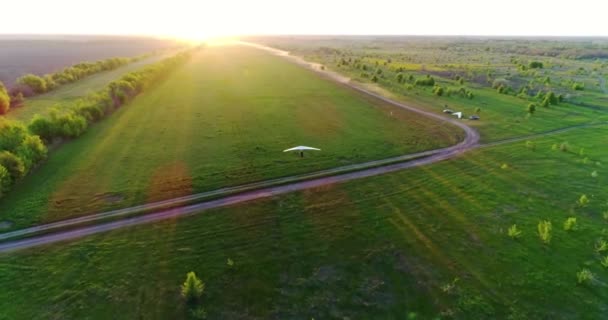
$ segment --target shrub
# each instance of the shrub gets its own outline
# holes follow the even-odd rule
[[[398,73],[396,76],[397,81],[398,83],[402,83],[404,79],[404,77],[402,73]]]
[[[435,86],[433,90],[433,93],[438,96],[443,96],[443,95],[445,91],[443,87],[439,86]]]
[[[28,130],[32,133],[41,137],[44,141],[48,142],[52,142],[54,135],[54,131],[53,124],[50,119],[44,118],[37,113],[30,122],[28,126]]]
[[[546,99],[543,99],[540,105],[540,106],[544,108],[548,108],[550,104],[549,99],[545,98]]]
[[[47,158],[47,149],[40,138],[40,137],[33,135],[28,135],[17,149],[16,151],[18,156],[22,159],[28,171],[36,164],[43,160]]]
[[[603,257],[600,261],[601,265],[606,268],[608,268],[608,256]]]
[[[556,95],[551,91],[547,93],[545,97],[551,105],[557,105],[558,103],[558,99]]]
[[[570,217],[566,219],[563,226],[565,231],[572,231],[576,230],[577,226],[577,221],[575,217]]]
[[[595,250],[597,253],[601,253],[608,250],[608,242],[602,239],[598,239],[596,243],[595,244]]]
[[[10,108],[11,102],[11,100],[6,88],[2,82],[0,82],[0,114],[6,114]]]
[[[550,221],[540,221],[538,224],[538,233],[541,240],[544,244],[549,244],[551,240],[551,233],[552,225]]]
[[[585,268],[584,267],[581,271],[577,272],[577,280],[578,284],[582,284],[590,282],[592,279],[593,281],[594,276],[592,273],[592,272]]]
[[[17,122],[13,121],[6,120],[4,117],[0,117],[0,150],[4,150],[14,152],[17,148],[22,142],[28,134],[27,130],[24,126]]]
[[[199,299],[204,291],[205,285],[196,275],[194,272],[189,272],[184,283],[182,284],[181,289],[181,294],[184,299],[188,302],[193,302]]]
[[[47,91],[47,85],[44,79],[38,76],[31,74],[27,74],[17,79],[17,83],[28,87],[36,93],[38,94],[43,93]]]
[[[22,92],[18,92],[12,97],[11,102],[11,106],[19,106],[23,103],[25,99],[23,94]]]
[[[536,143],[532,141],[528,140],[527,142],[526,140],[526,148],[530,149],[531,150],[536,150]]]
[[[12,180],[8,171],[3,165],[0,165],[0,197],[1,197],[9,190]]]
[[[428,75],[424,78],[415,80],[415,85],[426,86],[433,86],[435,85],[435,81],[434,78]]]
[[[481,108],[480,107],[476,107],[474,112],[476,113],[474,114],[480,114],[481,112]]]
[[[532,69],[537,68],[542,69],[543,67],[543,63],[539,61],[531,61],[528,66],[528,67]]]
[[[597,178],[598,176],[598,172],[594,170],[591,174],[592,179],[593,178]]]
[[[11,184],[22,178],[26,173],[26,169],[22,159],[12,153],[8,151],[0,151],[0,165],[7,169],[11,180]]]
[[[377,82],[378,81],[378,77],[375,75],[373,75],[372,80],[371,78],[372,82]]]
[[[606,211],[602,213],[603,219],[608,221],[608,211]]]
[[[576,91],[580,91],[584,90],[584,84],[580,83],[575,83],[572,85],[572,89]]]
[[[530,114],[534,114],[534,113],[536,110],[536,104],[532,103],[530,103],[527,108],[527,112]]]
[[[516,224],[515,224],[508,228],[508,236],[512,238],[513,239],[517,239],[521,237],[522,232],[518,229]]]
[[[586,207],[589,203],[590,200],[589,199],[584,193],[583,195],[581,195],[577,202],[577,204],[581,207]]]
[[[566,142],[564,142],[560,144],[559,149],[559,150],[563,152],[567,152],[569,149],[569,144]]]

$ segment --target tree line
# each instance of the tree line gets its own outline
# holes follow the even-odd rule
[[[93,62],[84,62],[73,65],[57,72],[40,76],[32,74],[26,74],[16,80],[16,86],[9,91],[0,81],[0,114],[6,114],[10,108],[21,105],[26,97],[44,93],[54,90],[60,86],[66,84],[71,83],[93,74],[105,71],[113,70],[121,66],[146,58],[150,54],[146,54],[131,58],[118,57],[110,58]]]
[[[13,185],[27,174],[47,157],[47,145],[65,139],[70,139],[78,137],[86,131],[89,125],[100,120],[115,110],[127,103],[139,94],[152,86],[180,65],[186,62],[192,54],[194,49],[182,52],[134,72],[129,73],[117,80],[112,82],[100,91],[82,99],[66,110],[52,110],[48,116],[35,115],[27,126],[17,121],[13,121],[0,117],[0,197],[8,192]],[[3,102],[3,96],[7,91],[0,85],[0,106]]]

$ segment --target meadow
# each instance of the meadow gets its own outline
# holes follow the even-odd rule
[[[51,153],[47,161],[13,188],[0,202],[0,219],[15,228],[142,203],[165,199],[217,188],[301,173],[452,145],[463,138],[460,130],[369,98],[322,78],[310,71],[256,49],[240,47],[208,47],[200,52],[187,64],[177,70],[151,91],[138,97],[106,119],[93,126],[81,137],[63,144]],[[305,158],[281,151],[296,145],[309,145],[321,148],[321,152],[307,154]],[[60,101],[63,87],[52,94]]]
[[[534,39],[530,38],[420,37],[312,37],[265,37],[248,39],[291,52],[322,64],[327,68],[348,76],[354,81],[396,99],[440,113],[446,108],[463,112],[467,116],[479,114],[481,121],[469,121],[470,125],[478,129],[484,143],[581,124],[607,121],[608,91],[605,84],[608,73],[608,64],[605,53],[608,48],[608,43],[605,39],[571,38]],[[562,102],[541,106],[545,95],[551,92],[562,97]],[[434,79],[434,85],[416,85],[416,80],[424,80],[428,75]],[[461,88],[474,96],[470,99],[459,92]],[[529,104],[535,104],[537,110],[531,114],[528,110]],[[441,87],[439,96],[436,87]]]
[[[178,290],[187,272],[194,271],[206,284],[200,304],[210,319],[341,319],[345,318],[420,319],[601,319],[608,309],[608,269],[599,262],[608,252],[597,247],[600,239],[608,239],[608,200],[608,182],[605,168],[608,150],[596,146],[607,142],[608,127],[600,126],[472,151],[456,159],[396,173],[296,193],[218,210],[211,210],[192,217],[101,234],[71,243],[53,245],[0,256],[0,304],[5,319],[88,318],[189,319],[191,307],[183,303]],[[537,226],[540,221],[552,222],[551,242],[545,244],[538,235]],[[576,275],[586,268],[593,276],[579,283]],[[565,231],[563,225],[568,217],[576,217],[575,227]],[[508,229],[516,224],[521,235],[510,238]],[[583,194],[591,200],[582,206],[578,201]],[[554,147],[568,142],[568,149]]]

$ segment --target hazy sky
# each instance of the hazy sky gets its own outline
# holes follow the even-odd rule
[[[575,35],[608,36],[608,0],[438,0],[401,1],[391,0],[350,1],[334,0],[219,0],[215,1],[173,0],[157,1],[125,0],[30,0],[26,1],[4,1],[0,6],[3,13],[0,19],[0,33],[123,34],[169,35],[193,38],[245,34],[419,34],[442,35]]]

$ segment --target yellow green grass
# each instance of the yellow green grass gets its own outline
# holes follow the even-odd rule
[[[184,219],[110,232],[67,244],[58,244],[0,256],[0,307],[7,318],[92,318],[189,319],[188,307],[178,293],[187,272],[194,271],[207,285],[200,304],[211,319],[274,318],[367,318],[400,319],[413,313],[422,319],[441,318],[472,319],[602,318],[608,305],[608,274],[593,246],[599,237],[607,238],[608,221],[600,217],[608,199],[608,174],[600,161],[608,157],[607,149],[594,147],[605,140],[608,127],[585,128],[534,140],[536,150],[521,142],[473,151],[453,160],[419,168],[210,211]],[[550,244],[544,244],[535,232],[539,221],[548,220],[558,227],[569,217],[576,216],[578,228],[575,232],[554,227]],[[595,281],[577,285],[576,273],[585,267],[595,275]],[[586,149],[586,156],[552,149],[553,144],[568,141],[572,150]],[[509,238],[506,230],[515,223],[522,232],[518,239]],[[576,204],[581,194],[587,194],[592,199],[584,209]]]
[[[208,47],[171,75],[163,83],[143,94],[76,140],[66,143],[50,154],[49,160],[15,187],[0,203],[0,220],[13,222],[13,228],[179,196],[216,188],[328,168],[452,145],[461,139],[463,134],[460,130],[369,98],[322,78],[308,70],[256,49],[241,47]],[[303,158],[281,151],[297,145],[307,145],[322,148],[321,152],[309,153]]]

